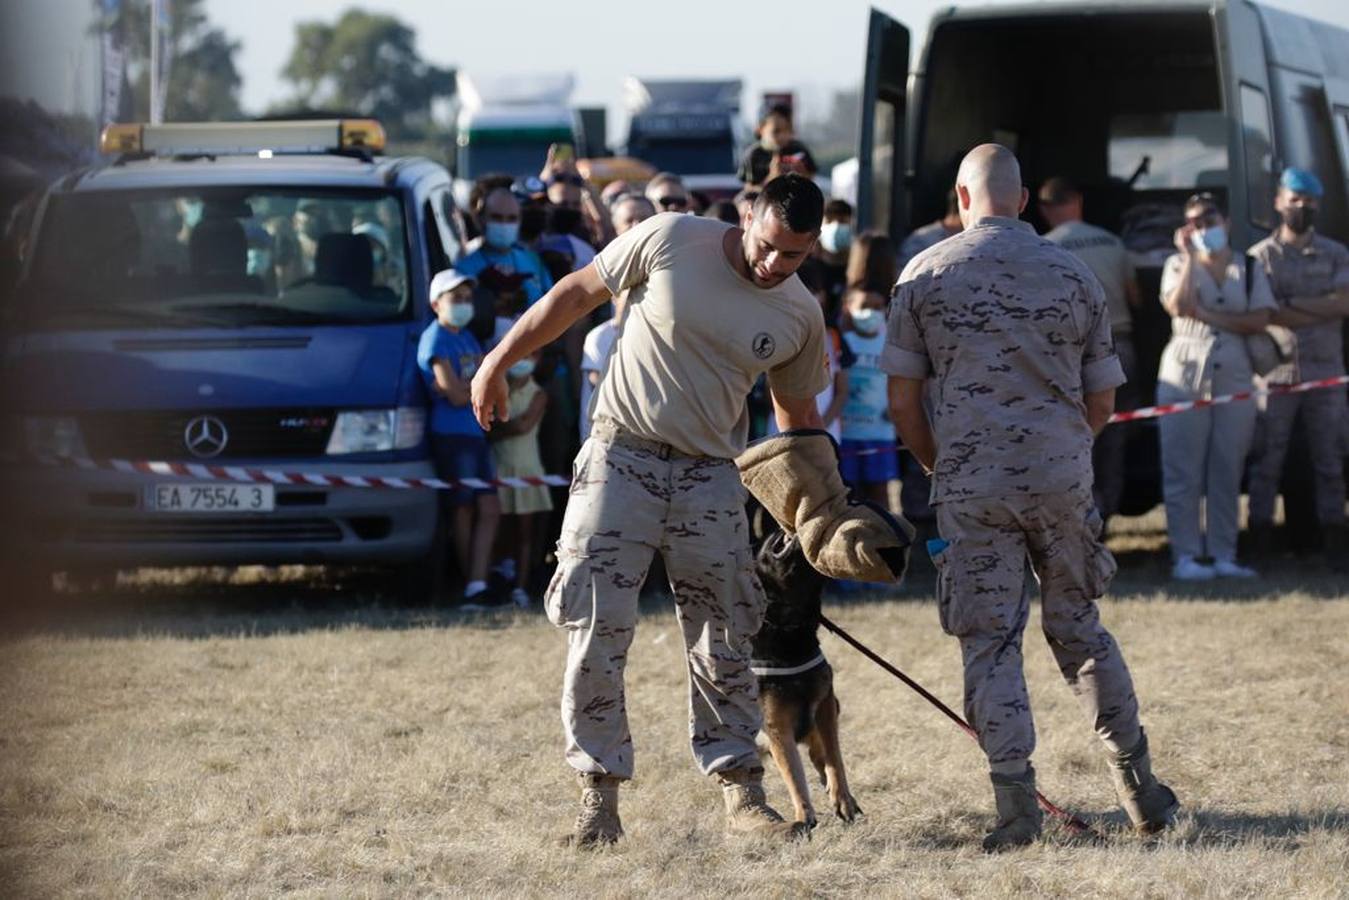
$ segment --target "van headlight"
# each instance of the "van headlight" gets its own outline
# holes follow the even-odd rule
[[[75,418],[67,416],[24,416],[23,423],[24,443],[28,453],[39,457],[82,458],[87,455],[78,423]]]
[[[423,440],[426,422],[426,411],[417,407],[402,407],[397,409],[342,411],[337,415],[326,451],[328,455],[381,452],[417,447]]]

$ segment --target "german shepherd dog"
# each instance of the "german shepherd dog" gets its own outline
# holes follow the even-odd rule
[[[823,655],[817,636],[821,614],[821,595],[826,579],[807,562],[796,537],[785,534],[765,511],[756,507],[750,517],[757,573],[768,599],[763,625],[752,641],[751,666],[757,676],[763,725],[759,738],[760,752],[770,752],[786,783],[794,807],[795,821],[813,829],[817,821],[799,748],[804,742],[812,763],[826,787],[836,815],[847,823],[863,813],[849,790],[840,748],[838,726],[840,706],[833,689],[833,671]]]

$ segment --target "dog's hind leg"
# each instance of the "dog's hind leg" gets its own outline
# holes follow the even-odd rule
[[[795,821],[812,828],[817,824],[817,818],[811,802],[803,762],[794,738],[795,716],[792,711],[775,704],[766,705],[762,735],[766,737],[774,760],[784,780],[794,807]]]
[[[850,792],[843,763],[839,738],[838,722],[840,705],[832,692],[816,708],[815,728],[809,736],[810,751],[813,761],[817,756],[822,759],[829,794],[835,811],[839,818],[846,822],[851,822],[863,812]]]

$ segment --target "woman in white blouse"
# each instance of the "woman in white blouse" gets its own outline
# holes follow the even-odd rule
[[[1161,303],[1172,319],[1172,336],[1161,357],[1156,398],[1160,404],[1202,399],[1252,388],[1253,374],[1245,336],[1263,331],[1276,307],[1263,267],[1251,266],[1253,284],[1246,285],[1248,267],[1242,257],[1235,257],[1227,243],[1227,220],[1211,193],[1193,195],[1184,206],[1186,224],[1175,232],[1176,253],[1166,260],[1161,281]],[[1256,572],[1236,562],[1240,485],[1244,463],[1255,425],[1256,409],[1251,402],[1238,402],[1163,417],[1159,420],[1165,503],[1175,579],[1206,580],[1216,576],[1254,577]]]

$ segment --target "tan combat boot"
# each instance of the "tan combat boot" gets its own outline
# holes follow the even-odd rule
[[[767,802],[762,784],[763,768],[756,767],[723,771],[715,775],[722,788],[726,815],[726,829],[729,834],[758,834],[768,837],[792,838],[803,832],[795,823],[785,821]]]
[[[1043,817],[1036,798],[1035,777],[1034,769],[1028,764],[1026,772],[1020,775],[991,774],[997,813],[996,827],[983,840],[983,849],[987,852],[995,852],[1027,845],[1035,841],[1040,835]]]
[[[564,836],[560,842],[564,847],[589,848],[616,843],[624,834],[618,812],[618,790],[621,779],[613,776],[578,773],[581,789],[581,807],[571,833]]]
[[[1179,807],[1179,802],[1174,792],[1166,785],[1158,781],[1152,773],[1149,749],[1146,735],[1140,728],[1140,740],[1133,749],[1112,755],[1110,762],[1111,772],[1118,798],[1137,832],[1144,835],[1160,832],[1171,824]]]

